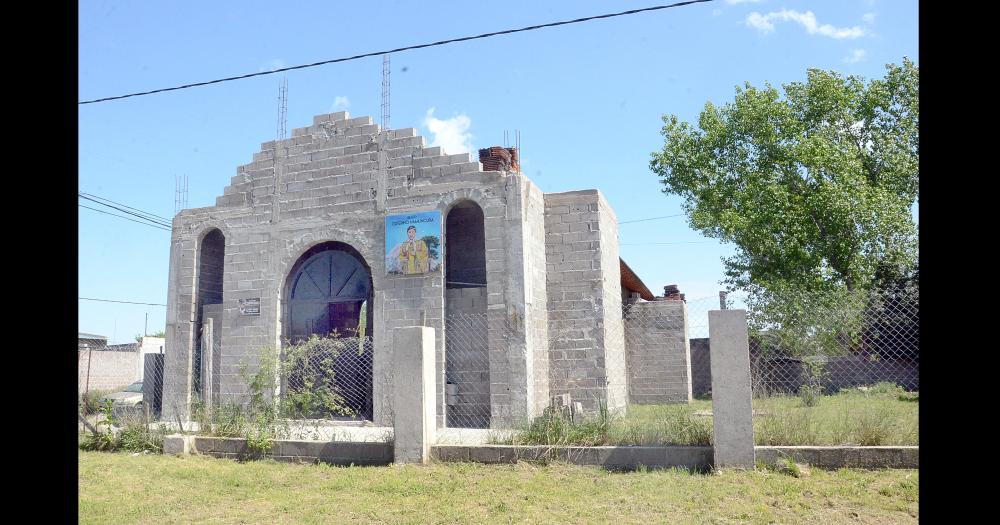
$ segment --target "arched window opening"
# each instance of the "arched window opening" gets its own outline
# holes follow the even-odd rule
[[[224,260],[225,254],[225,237],[219,229],[213,229],[203,237],[199,246],[198,257],[197,289],[195,311],[195,348],[192,371],[193,379],[193,391],[200,396],[204,391],[203,384],[208,378],[202,378],[202,357],[203,353],[202,342],[203,330],[206,319],[213,319],[214,332],[213,343],[216,348],[220,347],[223,292]],[[213,352],[213,370],[218,370],[219,352]],[[209,379],[215,382],[213,392],[218,392],[217,384],[218,378]]]

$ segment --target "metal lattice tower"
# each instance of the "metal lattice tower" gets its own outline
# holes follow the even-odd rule
[[[286,128],[287,118],[287,77],[283,77],[281,82],[279,85],[279,94],[278,98],[279,102],[279,108],[277,130],[277,140],[282,140],[288,137]]]
[[[390,121],[390,58],[389,54],[383,55],[382,74],[381,109],[381,122],[382,130],[385,131],[389,129]]]
[[[176,176],[175,174],[175,206],[174,211],[175,215],[188,206],[188,175]]]

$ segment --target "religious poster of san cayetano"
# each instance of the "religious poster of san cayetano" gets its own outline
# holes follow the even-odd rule
[[[405,275],[414,275],[430,273],[438,271],[441,265],[441,212],[436,211],[417,212],[387,216],[385,220],[386,260],[386,274]]]

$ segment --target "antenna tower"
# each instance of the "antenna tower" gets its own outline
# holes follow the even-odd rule
[[[381,123],[383,131],[388,131],[390,123],[390,58],[389,54],[383,54],[382,70],[381,113]]]
[[[188,176],[186,175],[179,176],[175,175],[175,215],[188,206]]]
[[[286,128],[287,118],[287,77],[283,77],[279,85],[279,94],[278,98],[279,102],[279,108],[277,130],[277,140],[282,140],[288,137]]]

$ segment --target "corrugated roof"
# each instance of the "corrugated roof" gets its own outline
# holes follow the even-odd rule
[[[621,286],[631,292],[638,292],[641,298],[648,301],[654,300],[654,296],[646,286],[630,267],[620,257]]]

